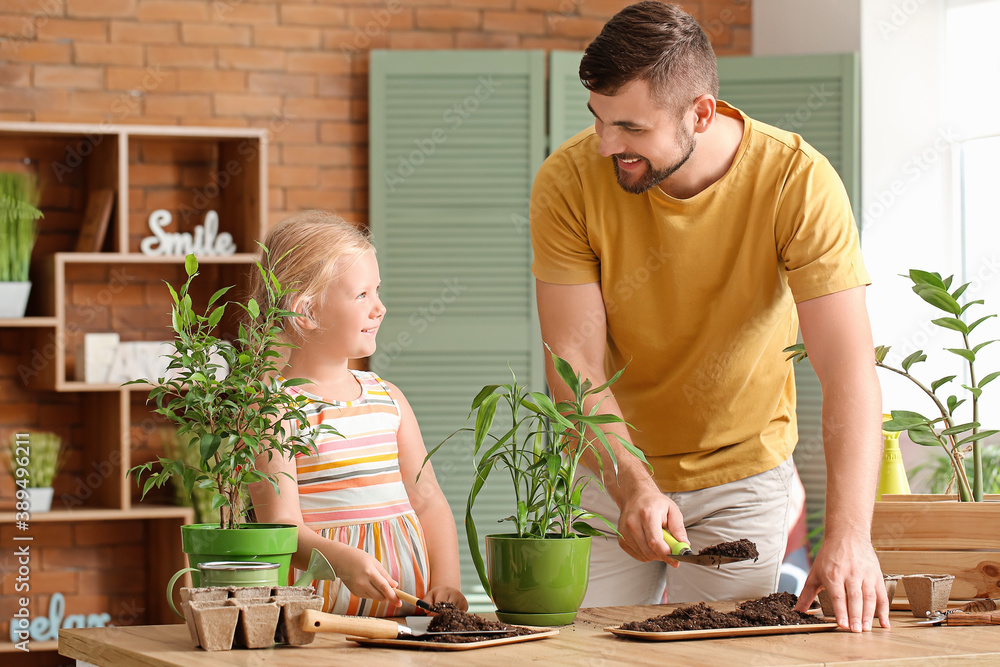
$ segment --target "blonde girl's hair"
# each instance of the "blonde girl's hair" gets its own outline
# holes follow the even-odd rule
[[[263,244],[268,249],[274,274],[282,286],[289,286],[297,291],[288,294],[277,306],[285,310],[297,312],[308,318],[321,306],[327,288],[331,281],[349,268],[363,255],[375,251],[369,232],[330,212],[311,210],[297,213],[285,218],[270,229]],[[255,268],[251,275],[250,296],[263,307],[269,298],[259,273]],[[304,333],[299,318],[287,318],[284,325],[300,336]]]

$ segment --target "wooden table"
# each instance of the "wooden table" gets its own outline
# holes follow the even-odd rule
[[[341,634],[319,634],[313,644],[301,647],[207,652],[193,647],[185,625],[172,625],[60,630],[59,654],[95,665],[125,665],[203,667],[223,665],[297,667],[307,664],[408,665],[521,665],[539,660],[551,665],[630,665],[634,664],[705,665],[825,665],[838,664],[940,666],[956,664],[964,667],[1000,665],[1000,627],[917,626],[909,612],[892,612],[892,630],[874,629],[871,633],[855,634],[838,630],[817,633],[661,642],[627,640],[603,631],[604,627],[663,614],[675,605],[590,608],[581,610],[574,625],[561,628],[558,636],[535,641],[464,651],[370,648],[346,641]],[[714,603],[720,610],[732,610],[732,603]]]

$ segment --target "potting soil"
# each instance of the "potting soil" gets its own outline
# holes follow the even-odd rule
[[[531,629],[489,620],[475,614],[470,614],[459,610],[450,603],[440,603],[433,606],[436,615],[428,626],[428,632],[450,632],[480,630],[504,630],[508,632],[487,634],[423,635],[412,639],[416,641],[423,641],[439,643],[466,643],[519,636],[535,633]]]
[[[693,606],[677,608],[669,614],[650,618],[643,621],[630,622],[622,624],[621,629],[644,632],[666,632],[688,630],[757,627],[824,623],[823,619],[792,610],[798,598],[790,593],[782,592],[738,604],[736,611],[727,613],[718,611],[701,602]]]
[[[759,557],[759,554],[755,544],[748,539],[743,538],[732,542],[725,542],[702,549],[698,555],[714,555],[740,558],[743,559],[752,559],[755,563]]]

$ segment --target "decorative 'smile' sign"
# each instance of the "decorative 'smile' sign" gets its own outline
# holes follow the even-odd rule
[[[219,232],[219,219],[216,211],[210,210],[206,213],[204,225],[195,227],[194,234],[183,232],[165,232],[164,228],[172,222],[172,215],[167,209],[157,209],[150,214],[148,225],[153,235],[142,240],[139,247],[143,254],[151,256],[185,256],[189,254],[200,256],[215,256],[232,255],[237,251],[232,235],[226,232]]]

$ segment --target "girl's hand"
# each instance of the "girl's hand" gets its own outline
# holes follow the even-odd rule
[[[337,575],[347,587],[354,596],[379,601],[387,601],[392,606],[400,607],[402,603],[392,589],[399,585],[386,571],[380,562],[364,551],[356,548],[349,548],[339,555],[335,569]]]
[[[467,611],[469,607],[468,603],[465,597],[458,589],[447,586],[437,586],[429,590],[423,598],[432,605],[447,602],[452,604],[461,611]]]

